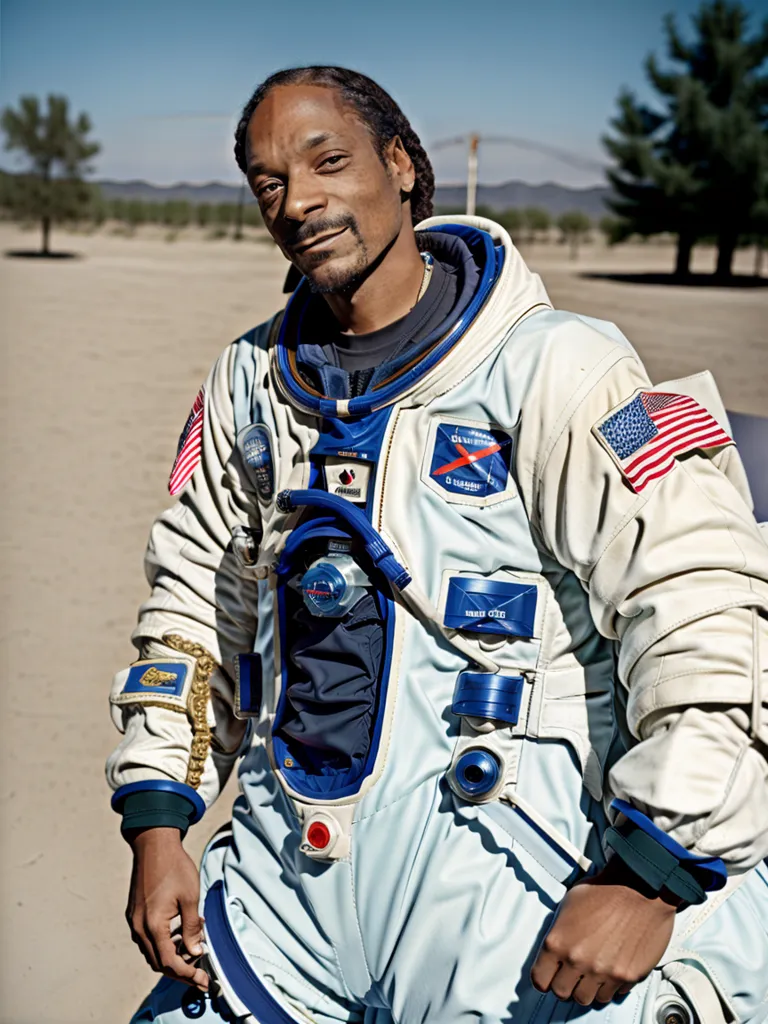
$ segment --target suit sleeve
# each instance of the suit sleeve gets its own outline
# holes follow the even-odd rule
[[[560,564],[575,573],[587,592],[591,614],[600,633],[618,644],[618,678],[627,691],[627,721],[636,743],[612,768],[609,785],[615,795],[630,802],[682,846],[699,855],[723,858],[730,872],[743,872],[768,854],[768,717],[764,700],[768,655],[768,548],[752,514],[743,469],[732,445],[716,456],[697,450],[677,459],[669,472],[635,494],[593,429],[610,411],[651,385],[637,357],[585,325],[578,325],[545,357],[522,417],[519,464],[522,487],[540,543]]]
[[[175,504],[159,516],[152,528],[144,564],[152,593],[141,608],[132,639],[139,651],[141,675],[119,673],[112,687],[112,719],[124,737],[107,762],[107,779],[117,793],[167,787],[208,806],[219,796],[244,740],[245,724],[233,714],[233,658],[239,653],[251,651],[255,632],[256,580],[246,577],[232,550],[231,535],[236,526],[259,533],[258,505],[245,488],[236,446],[232,391],[233,368],[237,345],[233,345],[217,360],[202,390],[202,425],[198,441],[188,446],[190,471]],[[179,693],[170,693],[172,682],[163,691],[163,670],[167,679],[178,677],[186,680]]]

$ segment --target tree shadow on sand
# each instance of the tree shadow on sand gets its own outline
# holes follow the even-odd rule
[[[734,275],[726,279],[718,279],[713,274],[691,273],[680,278],[672,273],[654,272],[637,273],[619,272],[584,272],[578,275],[584,279],[633,284],[736,289],[753,289],[768,288],[768,278],[749,275]]]
[[[67,251],[43,252],[39,250],[29,250],[22,249],[18,250],[6,250],[2,253],[5,258],[20,259],[28,259],[51,260],[53,261],[62,260],[83,259],[82,255],[79,253]]]

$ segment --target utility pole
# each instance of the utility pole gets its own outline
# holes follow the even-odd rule
[[[468,170],[467,185],[466,212],[467,216],[474,216],[476,208],[477,185],[478,169],[478,152],[479,136],[476,134],[471,134],[469,138]]]

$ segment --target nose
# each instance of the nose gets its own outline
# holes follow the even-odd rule
[[[316,175],[303,173],[294,173],[289,178],[286,184],[282,212],[284,217],[289,220],[303,222],[311,215],[325,209],[326,203],[326,196]]]

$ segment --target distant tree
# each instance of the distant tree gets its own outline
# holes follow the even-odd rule
[[[569,243],[570,249],[570,258],[574,260],[578,258],[578,249],[580,242],[585,239],[592,227],[592,223],[589,217],[581,211],[574,210],[562,213],[557,220],[557,226],[561,232],[563,241]]]
[[[621,241],[625,240],[624,227],[621,219],[613,216],[606,215],[599,220],[598,227],[601,233],[604,237],[605,243],[610,246],[614,245]]]
[[[498,212],[487,204],[477,204],[475,208],[475,215],[487,219],[494,221],[498,220]],[[460,213],[464,213],[463,209]]]
[[[749,232],[744,241],[755,246],[755,257],[753,271],[755,277],[761,277],[764,254],[768,246],[768,197],[759,202],[753,207]]]
[[[195,209],[195,218],[197,226],[201,228],[206,228],[210,224],[212,216],[211,206],[207,203],[199,203]]]
[[[226,228],[232,225],[236,218],[236,205],[228,203],[218,203],[214,208],[214,221],[219,228]]]
[[[257,203],[253,202],[247,202],[244,207],[243,214],[243,220],[245,225],[249,227],[258,228],[263,227],[264,224],[260,209]]]
[[[120,222],[125,221],[126,217],[127,202],[121,198],[113,198],[109,203],[109,215],[111,219]]]
[[[713,235],[718,247],[716,275],[721,278],[730,276],[733,253],[740,235],[748,229],[753,209],[768,189],[768,76],[761,71],[768,57],[768,21],[751,38],[747,33],[749,17],[745,8],[734,0],[707,0],[693,18],[697,39],[690,45],[683,40],[671,15],[665,21],[668,57],[682,67],[682,71],[661,71],[653,54],[646,60],[646,74],[666,105],[662,112],[641,104],[626,90],[619,97],[619,113],[611,123],[615,133],[603,141],[618,166],[607,173],[617,197],[610,205],[621,218],[623,234],[637,233],[645,236],[668,231],[678,234],[676,275],[687,275],[692,248],[697,239]]]
[[[125,221],[130,231],[132,232],[148,220],[148,215],[147,204],[139,199],[132,199],[127,202],[125,208]]]
[[[188,226],[192,218],[192,208],[190,202],[186,200],[168,200],[162,204],[162,223],[173,230],[178,230]]]
[[[0,210],[2,210],[4,215],[12,214],[13,193],[14,187],[13,176],[0,170]]]
[[[102,195],[100,190],[94,188],[94,193],[87,212],[90,223],[96,228],[101,227],[107,219],[109,215],[109,205]]]
[[[524,222],[523,213],[519,209],[513,208],[507,208],[495,217],[497,221],[510,235],[513,239],[518,238],[523,228]]]
[[[29,167],[24,173],[14,177],[9,203],[16,216],[39,220],[42,232],[42,253],[48,254],[51,227],[54,223],[77,219],[85,214],[92,199],[92,192],[82,177],[90,170],[88,163],[100,150],[99,144],[88,139],[92,124],[84,112],[73,121],[69,120],[68,101],[64,96],[48,95],[47,110],[43,113],[39,100],[33,96],[21,96],[18,109],[5,107],[0,118],[0,125],[5,135],[5,149],[23,152]]]
[[[542,208],[536,207],[529,207],[522,210],[522,224],[527,231],[527,240],[529,244],[533,244],[538,235],[549,231],[552,221],[551,217],[548,211]]]

